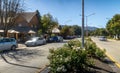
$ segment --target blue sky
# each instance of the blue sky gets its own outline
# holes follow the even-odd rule
[[[77,25],[81,26],[82,22],[81,21],[81,17],[80,15],[82,14],[81,9],[82,11],[81,7],[82,9],[81,1],[83,0],[25,0],[25,6],[26,8],[27,6],[26,11],[30,11],[30,12],[34,11],[39,10],[40,14],[43,15],[49,13],[50,13],[53,17],[58,19],[59,24],[63,25],[65,24],[69,25],[73,25],[77,24]],[[87,21],[88,26],[93,26],[102,28],[105,27],[108,20],[109,19],[113,17],[116,14],[120,14],[120,0],[84,0],[85,2],[85,16],[87,16],[91,14],[95,13],[95,14],[88,17],[88,23]],[[107,17],[108,19],[106,19]],[[86,26],[86,23],[85,24]]]

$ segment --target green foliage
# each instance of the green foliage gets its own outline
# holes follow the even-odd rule
[[[68,35],[74,35],[74,28],[73,30],[72,26],[66,26],[68,25],[64,26],[61,30],[61,35],[65,37]]]
[[[80,73],[80,72],[84,73],[89,70],[89,66],[90,66],[94,65],[93,60],[92,61],[93,57],[95,58],[104,59],[105,55],[105,51],[101,51],[96,45],[97,44],[93,43],[91,39],[89,38],[87,39],[86,40],[85,49],[82,49],[81,46],[81,42],[77,40],[73,40],[68,42],[68,44],[65,44],[63,47],[59,48],[55,49],[57,50],[52,49],[48,50],[50,51],[50,55],[48,57],[49,61],[50,59],[50,64],[49,66],[51,73]]]
[[[91,35],[102,36],[107,36],[108,34],[107,30],[104,28],[99,28],[97,29],[91,33]]]
[[[58,27],[58,23],[57,19],[54,19],[51,14],[47,14],[43,15],[41,19],[42,25],[41,27],[43,28],[41,28],[43,33],[49,33],[50,34],[51,33],[53,28],[56,27]]]
[[[88,65],[92,65],[92,61],[88,58],[87,53],[86,51],[82,49],[80,50],[71,49],[63,47],[61,48],[60,48],[56,50],[50,50],[51,55],[49,56],[50,64],[50,69],[52,73],[68,73],[73,72],[84,71],[88,69]]]
[[[95,56],[101,60],[102,60],[107,56],[105,54],[106,50],[104,49],[105,50],[97,49],[96,50],[95,55],[97,55]]]
[[[107,31],[108,31],[110,36],[113,35],[119,35],[117,36],[119,40],[120,30],[120,14],[117,14],[112,17],[114,18],[111,18],[108,22],[106,26]]]
[[[42,34],[42,30],[40,30],[42,29],[38,30],[38,36],[41,36]]]
[[[81,47],[81,42],[78,40],[70,40],[72,41],[68,41],[67,47],[72,48],[70,49],[79,48]]]
[[[77,35],[81,35],[81,27],[77,25],[74,25],[72,26],[74,30],[74,34]]]
[[[97,58],[102,60],[106,57],[105,53],[106,51],[104,50],[106,49],[102,50],[99,48],[97,46],[89,37],[86,41],[85,46],[85,48],[88,52],[89,56]]]

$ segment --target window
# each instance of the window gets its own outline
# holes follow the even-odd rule
[[[15,39],[10,39],[11,42],[15,42]]]
[[[3,39],[4,42],[10,42],[10,39]]]
[[[3,39],[0,39],[0,43],[3,43]]]

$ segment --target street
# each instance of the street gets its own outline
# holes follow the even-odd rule
[[[95,37],[92,37],[93,42],[95,42],[97,46],[101,48],[101,49],[105,49],[107,54],[109,55],[114,59],[112,60],[116,60],[114,61],[120,65],[120,41],[111,40],[103,41],[99,41],[99,38]]]
[[[25,47],[25,46],[17,48],[17,51],[9,51],[1,53],[0,54],[1,55],[0,58],[0,73],[35,73],[46,65],[50,63],[49,62],[47,58],[47,57],[49,54],[49,49],[53,48],[57,48],[62,46],[67,42],[64,42],[60,43],[47,43],[49,44],[33,47]]]

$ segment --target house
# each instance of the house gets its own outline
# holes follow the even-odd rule
[[[15,26],[8,30],[8,32],[7,36],[9,37],[13,37],[17,39],[19,41],[23,41],[28,40],[26,39],[32,36],[35,36],[37,33],[37,31],[40,27],[39,12],[37,11],[33,12],[25,12],[18,14],[17,15],[15,19]],[[2,33],[2,30],[1,31]]]

